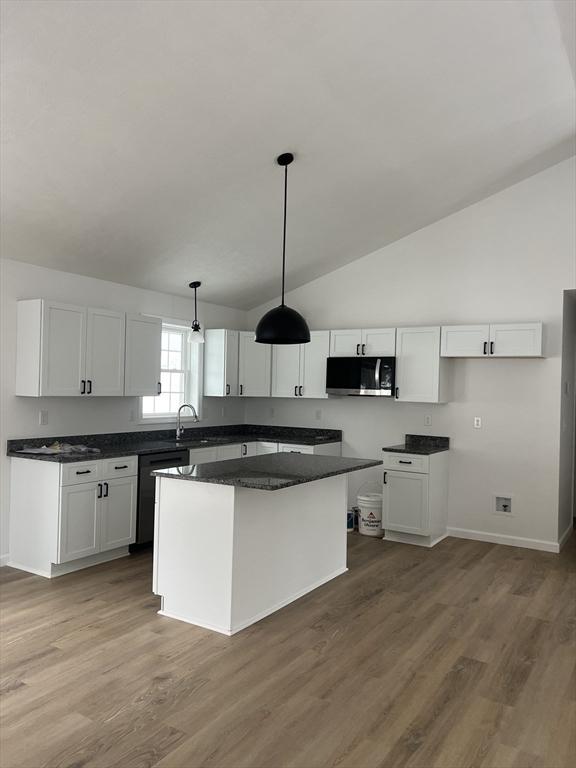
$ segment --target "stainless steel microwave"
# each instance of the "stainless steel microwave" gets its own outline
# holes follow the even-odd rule
[[[379,396],[392,397],[394,393],[395,379],[395,357],[331,357],[327,360],[326,393],[334,395],[367,396]]]

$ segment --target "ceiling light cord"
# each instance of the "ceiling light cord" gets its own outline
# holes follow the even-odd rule
[[[287,186],[288,166],[285,164],[284,197],[283,229],[283,240],[282,263],[282,296],[281,305],[285,306],[285,273],[286,251],[286,237],[287,215]]]

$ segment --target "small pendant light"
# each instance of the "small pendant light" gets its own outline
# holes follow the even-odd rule
[[[188,286],[194,290],[194,321],[192,322],[191,329],[193,333],[191,340],[196,343],[203,343],[204,339],[198,319],[197,314],[197,290],[201,285],[201,281],[192,281]]]
[[[256,328],[255,341],[266,344],[298,344],[310,342],[310,331],[304,318],[295,310],[285,305],[285,279],[286,245],[287,195],[287,181],[288,165],[293,162],[294,156],[290,153],[283,153],[277,159],[277,164],[284,168],[284,207],[283,230],[282,265],[282,296],[281,305],[267,312],[260,320]]]

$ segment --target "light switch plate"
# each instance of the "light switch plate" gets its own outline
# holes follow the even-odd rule
[[[482,428],[482,418],[478,416],[476,417],[474,417],[474,423],[473,421],[474,428],[478,429]]]
[[[424,425],[427,426],[431,426],[432,424],[432,419],[431,415],[425,415],[424,420]]]
[[[39,413],[39,424],[42,425],[47,425],[48,423],[48,411],[46,410],[40,410]]]

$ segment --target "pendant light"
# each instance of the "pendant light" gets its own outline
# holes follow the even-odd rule
[[[267,312],[260,320],[256,328],[255,341],[260,343],[281,345],[286,344],[298,344],[310,342],[310,331],[304,318],[297,311],[285,305],[285,278],[286,244],[287,194],[287,183],[288,165],[293,162],[294,156],[290,153],[283,153],[277,159],[277,164],[284,168],[284,206],[282,260],[282,296],[281,305]]]
[[[201,285],[201,281],[192,281],[188,286],[194,290],[194,321],[192,322],[191,329],[193,333],[190,341],[197,343],[203,343],[204,339],[198,319],[197,314],[197,290]]]

